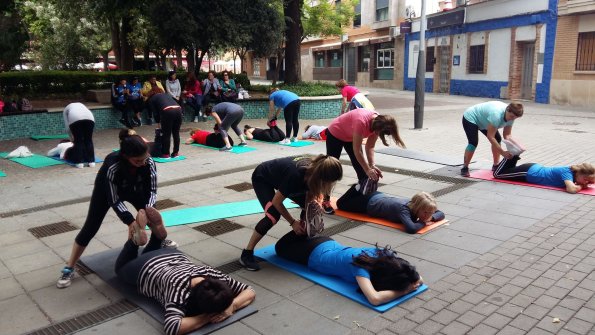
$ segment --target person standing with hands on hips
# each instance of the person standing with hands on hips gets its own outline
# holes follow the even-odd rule
[[[500,144],[502,140],[498,129],[503,127],[503,138],[520,149],[525,150],[523,146],[512,138],[511,133],[514,120],[523,116],[523,105],[517,102],[513,102],[509,104],[499,101],[491,101],[475,105],[469,108],[464,112],[462,120],[463,127],[468,140],[468,144],[465,150],[464,157],[464,165],[461,169],[461,176],[469,177],[469,166],[475,151],[478,144],[478,132],[482,132],[487,138],[491,145],[493,157],[493,162],[492,171],[495,171],[499,164],[501,155],[508,159],[512,158],[513,154],[503,149]]]
[[[270,99],[269,108],[269,120],[277,120],[282,108],[284,112],[284,117],[286,124],[286,138],[278,143],[282,144],[288,144],[297,141],[299,130],[299,120],[298,122],[300,107],[300,99],[295,93],[284,90],[279,90],[277,87],[270,90],[269,101]],[[293,137],[292,134],[292,129],[293,131]]]

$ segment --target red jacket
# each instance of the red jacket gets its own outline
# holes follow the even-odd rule
[[[187,94],[198,95],[203,95],[200,83],[198,80],[194,80],[194,82],[192,82],[186,81],[185,85],[184,90],[187,91]]]

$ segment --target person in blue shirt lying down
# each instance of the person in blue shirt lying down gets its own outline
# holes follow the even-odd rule
[[[445,215],[442,211],[438,210],[435,199],[431,194],[424,192],[420,192],[414,195],[412,199],[393,196],[376,191],[373,192],[368,195],[364,195],[358,188],[360,184],[355,184],[342,196],[337,201],[337,208],[345,211],[366,214],[373,217],[385,219],[397,223],[404,224],[406,233],[414,234],[424,227],[433,223],[444,219]]]
[[[336,276],[347,282],[356,283],[370,304],[376,306],[386,303],[415,290],[424,282],[413,265],[401,258],[388,246],[383,248],[375,247],[350,247],[344,246],[326,236],[309,237],[302,235],[297,235],[294,231],[290,231],[276,243],[275,248],[277,255],[285,259],[304,265],[313,270],[328,275]]]

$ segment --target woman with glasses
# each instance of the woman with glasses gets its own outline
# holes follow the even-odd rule
[[[238,90],[235,81],[231,79],[229,74],[226,70],[223,73],[223,78],[220,83],[222,90],[222,96],[221,98],[223,102],[235,102],[238,97]]]
[[[133,205],[137,211],[149,207],[154,207],[156,201],[157,181],[156,166],[149,154],[149,149],[144,139],[127,129],[120,131],[120,150],[109,154],[106,158],[96,177],[86,221],[76,237],[72,249],[70,257],[57,283],[58,288],[69,287],[74,276],[74,267],[92,238],[96,235],[110,207],[112,208],[122,222],[128,226],[129,237],[133,236],[135,232],[139,230],[139,225],[127,207],[125,201]]]

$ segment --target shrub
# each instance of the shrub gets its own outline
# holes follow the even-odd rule
[[[331,84],[320,82],[301,82],[303,83],[287,85],[283,84],[279,85],[274,85],[280,89],[290,91],[302,97],[311,96],[321,96],[338,95],[339,93],[335,86]],[[272,85],[253,85],[250,87],[250,91],[268,93]]]
[[[35,98],[58,95],[79,94],[83,94],[90,89],[103,89],[110,88],[111,84],[116,81],[125,78],[130,81],[133,77],[137,76],[141,82],[148,80],[148,78],[154,75],[164,83],[167,78],[167,72],[163,71],[115,71],[103,72],[81,71],[15,71],[0,73],[0,95],[5,96],[22,96],[30,98]],[[234,74],[230,72],[233,79],[244,87],[250,87],[250,82],[248,78],[245,74]],[[182,86],[185,80],[186,72],[178,72],[177,76]],[[206,73],[200,72],[197,79],[202,80],[207,77]],[[216,73],[216,78],[222,78],[221,73]]]

